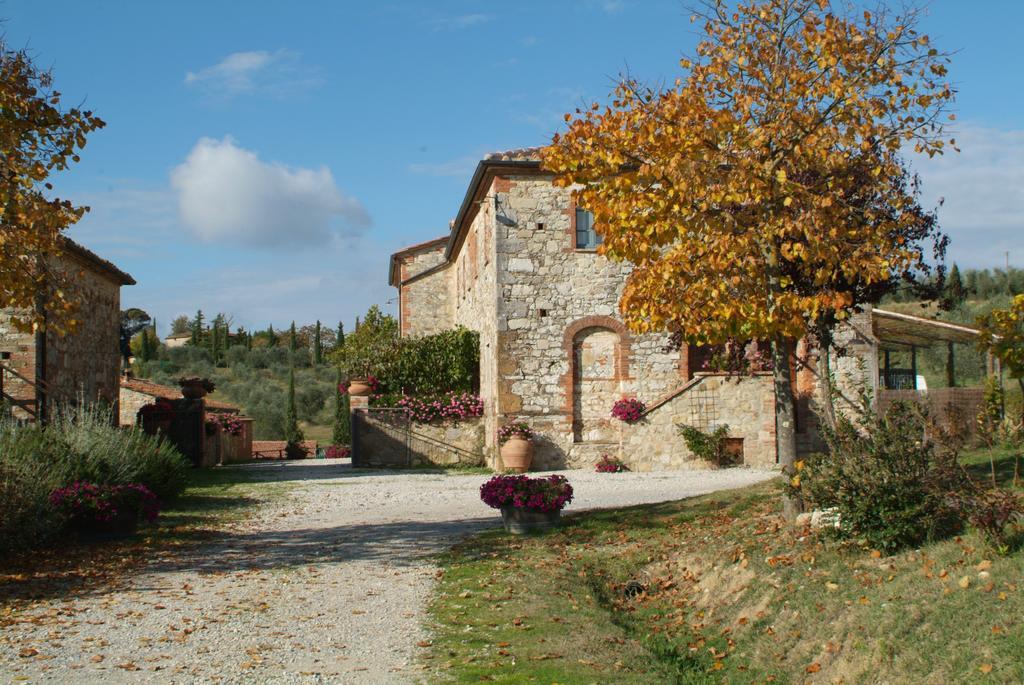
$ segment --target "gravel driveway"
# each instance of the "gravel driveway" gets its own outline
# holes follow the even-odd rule
[[[288,481],[294,484],[284,501],[259,509],[247,523],[226,533],[220,541],[149,562],[123,589],[87,597],[40,601],[32,611],[42,618],[60,611],[66,619],[57,631],[49,621],[8,625],[0,642],[0,681],[145,683],[274,682],[411,683],[422,679],[416,663],[417,642],[428,639],[423,616],[437,570],[430,557],[465,535],[500,524],[499,516],[479,502],[478,489],[487,476],[426,473],[353,471],[347,464],[310,461],[233,467],[264,481]],[[773,471],[734,469],[718,471],[606,474],[565,472],[577,492],[569,511],[665,501],[761,482],[776,475]],[[28,646],[39,654],[18,655]]]

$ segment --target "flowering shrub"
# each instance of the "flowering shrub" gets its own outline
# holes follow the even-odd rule
[[[596,472],[601,473],[615,473],[627,471],[628,469],[624,463],[619,459],[606,454],[602,456],[596,465]]]
[[[83,481],[77,481],[68,486],[56,489],[50,493],[49,500],[52,506],[73,521],[80,523],[103,523],[113,521],[119,514],[128,513],[140,514],[149,522],[155,521],[159,513],[159,504],[155,494],[143,485],[136,483],[121,485],[98,485]]]
[[[214,414],[209,423],[217,427],[222,431],[234,436],[238,436],[242,434],[243,428],[243,423],[235,414]]]
[[[349,446],[343,445],[330,445],[325,450],[325,457],[329,459],[337,459],[348,458],[351,454],[351,450]]]
[[[646,405],[641,401],[635,398],[619,399],[614,403],[611,413],[612,417],[631,424],[639,421],[642,417],[646,409]]]
[[[451,392],[437,399],[429,400],[424,400],[404,395],[398,400],[397,405],[414,421],[424,423],[449,420],[456,421],[483,416],[483,400],[477,395],[466,392]]]
[[[157,417],[161,418],[174,414],[174,406],[169,400],[162,398],[157,398],[153,403],[145,405],[139,409],[138,413],[142,418],[151,417]]]
[[[525,422],[514,422],[501,427],[498,432],[498,436],[499,444],[503,444],[513,437],[518,437],[527,440],[531,440],[534,434],[531,428]]]
[[[492,478],[480,487],[481,501],[493,508],[511,507],[528,509],[541,512],[561,511],[573,498],[573,489],[564,476],[554,475],[546,477],[534,478],[523,475],[499,475]]]

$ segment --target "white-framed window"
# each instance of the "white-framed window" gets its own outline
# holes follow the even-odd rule
[[[594,230],[593,225],[593,214],[589,211],[580,207],[576,207],[575,212],[575,245],[576,249],[596,249],[601,242],[601,240]]]

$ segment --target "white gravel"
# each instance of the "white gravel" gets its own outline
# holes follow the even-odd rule
[[[428,638],[425,611],[437,570],[430,556],[468,534],[501,524],[497,513],[481,504],[477,490],[487,476],[425,473],[353,471],[347,464],[309,461],[236,467],[267,481],[289,481],[295,486],[283,501],[263,508],[216,543],[153,560],[122,589],[81,597],[41,600],[29,613],[39,621],[0,622],[0,678],[3,682],[146,683],[272,682],[419,683],[423,674],[416,665],[417,643]],[[717,471],[606,474],[578,471],[565,472],[577,495],[569,511],[667,501],[760,482],[776,475],[773,471],[732,469]],[[26,648],[38,650],[38,654],[18,655]]]

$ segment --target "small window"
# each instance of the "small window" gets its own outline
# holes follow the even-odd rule
[[[576,249],[596,249],[601,242],[600,238],[595,232],[593,226],[593,214],[587,210],[577,207],[575,215],[576,221]]]
[[[539,222],[536,224],[536,228],[539,232],[540,231],[544,230],[545,226],[544,222]]]

